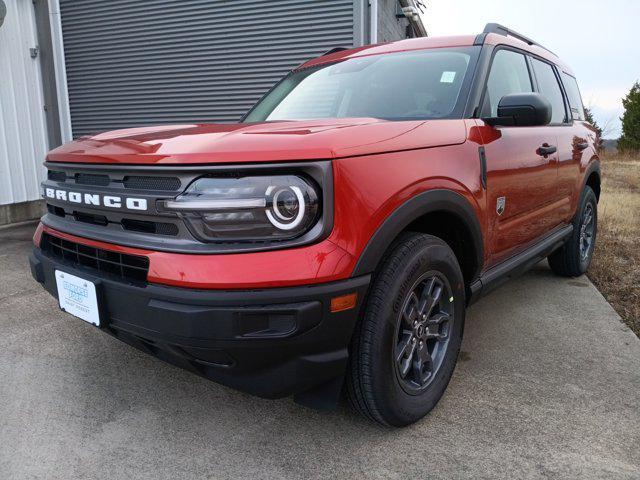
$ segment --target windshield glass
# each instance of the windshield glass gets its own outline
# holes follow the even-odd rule
[[[355,117],[370,117],[397,120],[446,118],[451,116],[456,106],[472,55],[472,47],[449,49],[436,49],[367,56],[309,68],[292,72],[263,98],[245,118],[245,122]]]

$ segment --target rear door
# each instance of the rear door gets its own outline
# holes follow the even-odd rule
[[[568,73],[562,72],[560,74],[569,105],[569,115],[565,135],[559,135],[559,142],[558,146],[559,156],[558,181],[560,196],[567,199],[567,206],[563,210],[564,220],[568,221],[573,216],[581,190],[582,183],[579,181],[582,177],[580,166],[585,155],[592,154],[591,146],[595,141],[595,134],[585,121],[584,108],[576,79]]]
[[[571,181],[577,179],[580,154],[574,145],[579,145],[587,139],[577,138],[578,129],[574,126],[568,104],[560,83],[560,74],[557,67],[541,59],[531,58],[531,66],[535,79],[537,91],[546,97],[552,105],[552,117],[550,125],[546,127],[556,138],[558,168],[557,193],[552,209],[548,211],[548,219],[552,226],[560,224],[571,216],[571,205],[570,198],[573,192]]]
[[[558,158],[556,153],[541,155],[539,148],[545,146],[556,146],[557,139],[555,130],[547,126],[529,127],[502,126],[493,128],[487,125],[482,128],[487,167],[487,203],[490,238],[490,262],[495,264],[520,251],[550,230],[556,220],[549,215],[557,198],[557,170]],[[530,64],[523,52],[500,47],[494,54],[483,99],[481,117],[497,116],[497,106],[503,96],[512,93],[533,92],[535,84]]]

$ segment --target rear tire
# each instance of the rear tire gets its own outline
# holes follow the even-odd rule
[[[597,198],[590,186],[585,186],[581,196],[579,207],[573,221],[573,232],[564,245],[548,257],[548,262],[553,272],[559,276],[576,277],[584,274],[589,267],[593,254],[597,233]]]
[[[383,425],[406,426],[419,420],[435,406],[446,389],[455,367],[462,339],[465,315],[465,294],[463,277],[455,255],[448,245],[437,237],[416,233],[405,233],[397,240],[375,275],[365,305],[364,313],[355,330],[350,350],[350,361],[346,381],[346,392],[352,406],[364,416]]]

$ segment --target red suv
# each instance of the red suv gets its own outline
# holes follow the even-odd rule
[[[270,399],[291,395],[302,404],[319,408],[335,406],[342,389],[359,412],[382,424],[398,426],[414,423],[434,407],[450,380],[461,344],[466,305],[547,256],[553,272],[566,276],[582,275],[590,263],[595,242],[600,173],[593,128],[586,122],[577,83],[569,67],[546,48],[500,25],[490,23],[481,35],[439,38],[420,38],[347,50],[338,48],[295,69],[262,98],[237,125],[177,125],[128,129],[81,138],[48,153],[43,191],[48,210],[36,232],[30,261],[33,277],[58,299],[61,308],[150,354],[231,387]]]

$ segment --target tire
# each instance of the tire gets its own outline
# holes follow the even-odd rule
[[[350,362],[345,383],[347,396],[353,407],[364,416],[383,425],[400,427],[414,423],[433,409],[445,391],[455,367],[462,339],[465,316],[465,293],[463,277],[456,256],[448,245],[437,237],[416,233],[405,233],[395,242],[374,276],[361,318],[355,329],[350,348]],[[428,303],[435,304],[430,311]]]
[[[572,222],[574,227],[571,235],[563,246],[548,257],[548,263],[555,274],[566,277],[576,277],[584,274],[590,265],[595,245],[597,233],[597,199],[595,194],[589,186],[585,186],[581,196],[577,212]]]

